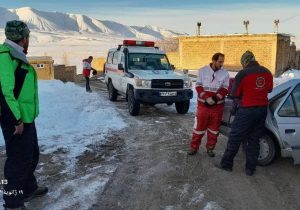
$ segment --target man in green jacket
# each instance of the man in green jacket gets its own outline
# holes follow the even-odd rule
[[[29,30],[26,24],[20,21],[15,20],[7,22],[5,30],[6,40],[0,47],[0,96],[1,118],[1,126],[5,142],[7,159],[6,160],[4,170],[4,175],[7,182],[4,186],[4,193],[3,198],[5,202],[4,206],[6,210],[13,209],[22,210],[27,208],[23,204],[35,197],[45,195],[48,191],[48,187],[38,187],[34,172],[37,166],[39,159],[39,149],[37,135],[34,120],[38,116],[39,112],[37,74],[32,66],[28,62],[26,56],[29,44]]]

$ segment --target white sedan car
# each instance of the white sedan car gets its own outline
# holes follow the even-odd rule
[[[275,87],[269,95],[269,101],[270,101],[267,118],[265,124],[265,129],[264,136],[260,140],[260,153],[258,161],[258,165],[267,165],[271,163],[277,155],[284,157],[292,157],[295,164],[300,164],[300,79],[293,79]],[[231,124],[234,118],[234,117],[231,113],[233,101],[229,96],[226,99],[224,112],[220,131],[224,136],[229,136]]]

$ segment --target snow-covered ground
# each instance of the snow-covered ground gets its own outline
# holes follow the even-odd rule
[[[73,83],[63,83],[56,80],[52,81],[39,81],[40,114],[36,122],[40,145],[43,153],[51,153],[59,149],[65,149],[68,153],[70,168],[74,163],[75,158],[87,150],[86,146],[94,144],[100,144],[104,142],[105,137],[110,131],[122,129],[126,126],[122,118],[119,117],[116,111],[107,100],[95,93],[87,94],[84,88],[79,87]]]
[[[112,132],[125,128],[126,124],[123,119],[119,116],[113,105],[106,99],[95,93],[86,93],[85,88],[80,87],[72,83],[65,83],[55,80],[53,81],[39,81],[40,114],[36,121],[36,125],[39,139],[41,154],[52,157],[50,161],[57,165],[66,165],[65,170],[58,173],[64,174],[65,181],[56,183],[52,186],[49,195],[51,198],[44,201],[44,209],[60,209],[71,208],[75,205],[81,209],[89,209],[96,199],[96,194],[102,191],[110,176],[116,169],[117,165],[102,165],[92,168],[87,168],[83,176],[79,177],[74,173],[77,161],[79,156],[84,156],[87,152],[91,151],[91,146],[100,146],[106,143],[107,136]],[[47,163],[40,162],[39,174],[43,174],[44,167],[49,167]],[[38,177],[40,182],[51,179],[49,173],[42,177]],[[0,136],[0,143],[3,147],[4,143],[2,133]]]
[[[39,88],[40,114],[37,119],[36,124],[40,146],[42,154],[51,154],[59,149],[63,150],[68,154],[68,158],[66,161],[70,170],[74,165],[75,158],[87,150],[88,150],[87,145],[97,145],[105,143],[105,138],[109,133],[110,131],[117,130],[124,128],[126,124],[107,100],[95,93],[87,94],[84,88],[79,87],[73,83],[65,83],[55,80],[53,81],[39,81]],[[1,135],[0,140],[0,144],[4,146],[3,136]]]

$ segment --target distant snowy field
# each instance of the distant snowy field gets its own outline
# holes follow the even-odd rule
[[[54,12],[47,12],[34,9],[35,8],[26,7],[15,9],[8,9],[0,7],[0,43],[2,43],[5,37],[4,33],[4,29],[7,21],[14,20],[21,20],[26,22],[31,31],[30,38],[31,42],[29,52],[29,56],[52,56],[56,64],[77,65],[77,73],[81,73],[82,66],[81,61],[90,55],[97,57],[106,57],[108,50],[121,44],[123,39],[154,40],[159,40],[175,36],[186,35],[185,33],[175,31],[155,26],[146,25],[144,26],[129,26],[109,20],[100,20],[81,14],[73,14]]]
[[[52,56],[55,64],[60,64],[73,65],[77,66],[77,73],[81,73],[82,69],[82,60],[90,55],[97,57],[106,57],[107,53],[110,48],[115,47],[122,43],[123,38],[116,36],[101,34],[98,35],[89,33],[73,32],[48,32],[32,31],[30,37],[30,43],[29,52],[28,56]],[[0,28],[0,44],[5,40],[4,30]]]

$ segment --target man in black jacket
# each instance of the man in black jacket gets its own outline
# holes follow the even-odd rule
[[[237,74],[233,85],[232,93],[233,97],[237,98],[241,101],[232,125],[226,149],[220,164],[217,165],[217,167],[231,172],[233,165],[233,160],[239,149],[241,143],[245,140],[246,146],[246,162],[245,171],[247,175],[252,176],[255,171],[260,148],[259,143],[259,139],[262,135],[264,130],[264,126],[267,114],[268,100],[268,93],[272,92],[273,84],[273,77],[270,71],[257,62],[253,53],[247,50],[241,57],[241,63],[244,69]]]

